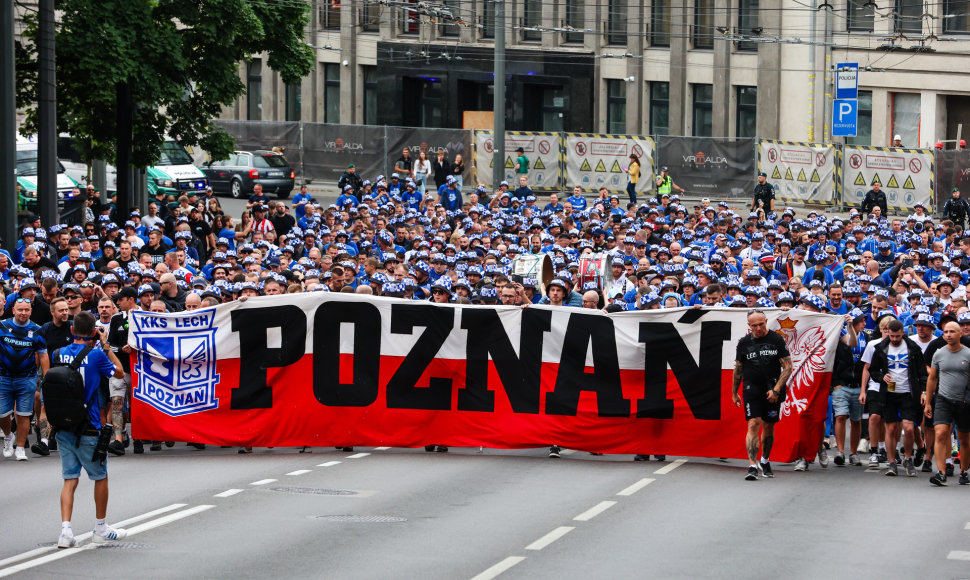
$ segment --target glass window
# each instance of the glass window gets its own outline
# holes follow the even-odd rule
[[[377,124],[377,95],[378,91],[377,76],[377,66],[363,66],[364,86],[364,101],[363,120],[365,125],[373,125]]]
[[[892,93],[892,134],[901,136],[903,145],[907,147],[918,147],[921,112],[921,95],[917,93]]]
[[[607,132],[614,134],[626,134],[626,81],[614,79],[607,79]]]
[[[713,49],[714,0],[695,0],[694,13],[694,25],[692,35],[693,47],[697,49]]]
[[[417,34],[419,30],[419,16],[415,11],[408,9],[400,9],[400,32],[403,34]],[[416,0],[404,0],[405,3],[416,4]]]
[[[874,9],[875,3],[870,0],[847,0],[847,29],[850,31],[863,31],[872,32],[874,29]]]
[[[340,123],[340,71],[339,64],[324,64],[325,71],[324,80],[325,89],[324,96],[324,105],[325,109],[324,122],[329,123]]]
[[[650,44],[654,46],[670,46],[670,23],[671,13],[670,0],[654,0],[651,4],[650,33],[649,36]]]
[[[757,87],[747,86],[739,86],[736,88],[737,94],[736,131],[736,137],[756,137],[757,92]]]
[[[285,88],[285,121],[297,121],[301,120],[301,103],[302,99],[301,82],[291,84],[287,84]]]
[[[523,28],[536,28],[541,26],[542,8],[541,0],[523,0],[523,9],[522,24]],[[522,30],[522,36],[523,40],[532,41],[541,41],[541,32],[534,30]]]
[[[489,0],[481,0],[482,12],[481,14],[482,38],[494,38],[494,8],[492,4]]]
[[[944,0],[943,32],[947,33],[970,33],[970,0]]]
[[[262,101],[261,84],[262,63],[261,59],[254,59],[247,64],[247,120],[261,120]]]
[[[584,15],[585,5],[585,0],[566,0],[566,26],[581,30],[585,28],[585,19]],[[584,34],[580,32],[575,33],[565,33],[564,38],[564,42],[571,43],[584,43]]]
[[[439,27],[439,33],[443,36],[458,36],[460,33],[460,25],[453,22],[456,20],[461,20],[461,4],[460,0],[451,0],[441,6],[442,12],[451,14],[452,19],[444,15],[439,20],[441,23]]]
[[[693,136],[709,137],[712,136],[713,122],[712,112],[713,98],[713,86],[709,84],[692,84],[694,94],[693,105]]]
[[[758,35],[754,32],[759,28],[759,0],[740,0],[739,5],[739,19],[738,32],[742,35]],[[758,43],[741,41],[737,43],[737,49],[744,51],[757,51]]]
[[[628,21],[627,6],[627,0],[608,0],[607,40],[607,44],[612,45],[620,45],[625,46],[627,43],[627,25]]]
[[[900,33],[918,35],[922,33],[923,0],[896,0],[895,9],[895,30]]]
[[[328,29],[340,29],[340,0],[324,0],[320,6],[320,11],[321,27]]]
[[[282,155],[273,154],[271,155],[254,155],[252,158],[254,167],[265,168],[273,168],[286,167],[287,163],[285,159]]]
[[[653,135],[669,135],[669,83],[665,82],[654,82],[650,84],[650,133]]]
[[[369,2],[362,2],[360,7],[359,18],[359,22],[362,32],[379,32],[380,13],[379,8],[376,4]]]
[[[850,145],[872,146],[871,134],[872,128],[872,91],[858,91],[857,124],[857,137],[845,137],[845,144]]]

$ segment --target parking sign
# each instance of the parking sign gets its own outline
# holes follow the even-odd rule
[[[832,136],[857,136],[857,124],[858,102],[856,99],[836,99],[833,101],[832,122]]]

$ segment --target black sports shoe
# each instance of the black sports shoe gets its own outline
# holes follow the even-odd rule
[[[882,463],[888,463],[888,457],[886,449],[879,449],[878,452],[879,462]]]
[[[946,476],[950,477],[954,475],[954,464],[952,463],[947,463],[946,466]]]
[[[144,454],[144,444],[142,440],[134,440],[133,445],[133,454]]]
[[[125,455],[125,449],[123,443],[115,439],[110,441],[108,445],[108,452],[116,456],[121,456]]]
[[[206,444],[202,443],[196,443],[190,442],[186,444],[186,445],[194,448],[199,450],[203,450],[206,449]]]
[[[550,446],[548,457],[553,458],[560,458],[561,456],[561,450],[559,446]]]
[[[762,476],[766,478],[772,478],[774,477],[770,462],[761,462],[760,464],[762,472]]]
[[[658,461],[666,461],[666,455],[654,455],[654,458]]]
[[[887,472],[884,474],[887,476],[897,476],[898,474],[897,467],[897,463],[895,462],[889,462]]]
[[[161,442],[157,441],[153,441],[150,447],[150,451],[159,451],[162,449]]]
[[[636,461],[649,461],[650,457],[649,455],[640,454],[636,454],[638,455],[635,455],[633,460]]]
[[[946,477],[942,472],[938,472],[929,478],[930,483],[935,486],[946,486]]]
[[[758,467],[751,465],[748,469],[745,478],[746,481],[756,481],[758,478]]]
[[[932,462],[928,460],[924,460],[921,470],[922,472],[927,473],[931,473],[933,469],[932,468]]]
[[[923,464],[926,452],[926,447],[921,447],[916,450],[913,463],[915,467],[919,468]]]
[[[352,452],[354,451],[354,447],[351,447],[346,446],[342,447],[338,447],[337,449],[343,452]]]
[[[962,471],[959,477],[958,482],[960,485],[966,485],[970,484],[970,476],[967,471]]]
[[[50,450],[47,444],[42,441],[38,440],[38,442],[33,444],[30,448],[33,453],[37,455],[44,456],[50,456]]]
[[[58,447],[57,444],[56,437],[50,437],[48,446],[50,451],[57,451]]]
[[[165,444],[166,447],[170,448],[174,447],[175,443],[174,441],[166,441]]]
[[[434,445],[426,445],[425,447],[425,451],[428,452],[434,452],[436,448],[436,446]]]
[[[436,452],[442,453],[446,453],[450,450],[447,446],[439,445],[437,446],[436,447]]]

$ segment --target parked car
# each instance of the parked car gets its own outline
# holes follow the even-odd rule
[[[37,194],[38,184],[38,159],[37,142],[35,137],[24,138],[18,134],[16,142],[16,168],[18,193],[18,205],[20,209],[34,213],[39,209]],[[75,201],[74,189],[79,184],[67,174],[63,165],[58,160],[57,164],[56,187],[59,207],[65,209],[65,205]]]
[[[226,160],[205,163],[202,169],[215,193],[228,193],[234,198],[247,197],[253,193],[255,184],[261,184],[265,194],[276,193],[281,200],[288,198],[295,184],[295,173],[282,154],[267,150],[248,151],[236,151]]]

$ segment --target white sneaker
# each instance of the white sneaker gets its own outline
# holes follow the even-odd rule
[[[6,436],[4,440],[3,457],[8,458],[12,457],[14,453],[15,437],[13,433]]]
[[[127,531],[121,528],[115,529],[107,525],[105,531],[99,534],[96,530],[93,534],[93,543],[106,543],[120,540],[126,537]]]
[[[67,535],[64,531],[62,531],[58,540],[57,545],[58,548],[71,548],[77,546],[77,540],[72,533]]]
[[[857,453],[865,453],[870,451],[869,441],[865,439],[861,439],[857,448]]]
[[[849,464],[855,466],[861,466],[861,462],[857,454],[850,454],[849,459]]]
[[[828,456],[827,452],[824,448],[820,448],[818,452],[818,461],[820,466],[824,468],[828,467]]]
[[[28,457],[26,454],[25,448],[21,447],[16,447],[15,458],[18,461],[27,461]]]
[[[880,463],[878,454],[874,453],[870,455],[869,463],[869,467],[878,467]]]
[[[807,466],[807,461],[803,458],[799,458],[795,463],[794,467],[794,471],[807,471],[808,467]]]

